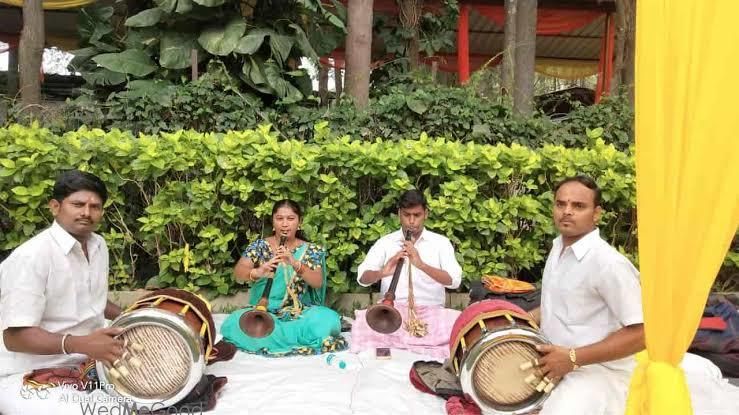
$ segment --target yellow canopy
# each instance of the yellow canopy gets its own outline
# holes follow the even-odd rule
[[[739,11],[737,0],[674,0],[670,1],[638,1],[636,35],[636,153],[639,253],[647,350],[637,355],[639,363],[632,380],[627,408],[627,415],[686,415],[692,413],[689,395],[683,372],[679,365],[696,332],[708,294],[739,224],[739,139],[735,136],[739,128],[736,99],[739,95],[739,83],[733,81],[739,61],[739,26],[736,21]]]
[[[69,9],[73,8],[77,8],[86,6],[95,2],[97,0],[43,0],[43,8],[47,10]],[[23,3],[23,0],[0,0],[0,3],[11,5],[11,6],[22,7]]]

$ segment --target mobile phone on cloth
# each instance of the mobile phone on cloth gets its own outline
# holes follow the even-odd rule
[[[390,348],[376,348],[376,359],[381,359],[385,360],[387,359],[391,359],[391,353]]]

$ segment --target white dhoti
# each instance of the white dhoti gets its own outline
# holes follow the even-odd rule
[[[631,373],[626,371],[613,370],[600,365],[592,365],[583,367],[566,375],[552,392],[550,396],[545,402],[540,415],[623,415],[625,411],[625,405]]]
[[[589,365],[567,374],[554,390],[545,402],[539,415],[621,415],[625,413],[626,401],[632,372],[609,369],[601,365]],[[685,373],[690,394],[693,411],[696,415],[732,415],[739,414],[739,388],[731,385],[721,377],[720,370],[712,362],[697,355],[686,354],[681,365]]]

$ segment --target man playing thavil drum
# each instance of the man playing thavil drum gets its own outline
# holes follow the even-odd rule
[[[553,344],[538,346],[542,356],[536,363],[544,374],[544,381],[557,385],[542,407],[541,414],[595,415],[624,413],[630,378],[635,362],[633,355],[645,348],[640,284],[637,270],[627,259],[600,237],[597,226],[601,213],[601,193],[596,183],[588,177],[576,176],[561,181],[555,188],[553,215],[555,224],[560,234],[555,240],[544,269],[541,307],[531,312],[541,323],[541,331]]]
[[[51,226],[17,248],[0,266],[0,330],[2,334],[0,345],[0,389],[16,382],[15,395],[20,387],[15,375],[29,372],[35,369],[68,366],[81,363],[88,357],[111,363],[122,356],[123,342],[114,338],[121,330],[114,328],[103,328],[105,318],[112,319],[121,314],[121,309],[107,300],[109,259],[107,246],[103,238],[93,232],[102,218],[107,189],[102,181],[94,175],[71,169],[60,174],[56,181],[49,206],[55,219]],[[11,404],[12,400],[3,399],[0,403],[0,413],[10,413],[14,407],[3,407],[4,403]]]

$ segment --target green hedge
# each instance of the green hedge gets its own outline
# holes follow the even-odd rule
[[[315,143],[279,139],[269,126],[238,132],[203,134],[190,131],[134,136],[127,132],[83,128],[59,136],[43,128],[14,125],[0,131],[0,250],[10,250],[49,224],[50,218],[46,206],[56,173],[63,168],[77,167],[97,174],[108,184],[111,194],[101,232],[108,242],[111,255],[111,289],[139,287],[155,275],[161,284],[226,293],[238,289],[231,279],[231,269],[238,254],[249,240],[269,233],[272,201],[287,197],[297,200],[305,209],[304,228],[311,239],[327,246],[330,287],[334,292],[362,291],[354,282],[356,266],[374,240],[398,227],[394,206],[400,192],[412,187],[423,189],[430,202],[429,228],[451,237],[468,282],[488,272],[537,280],[554,232],[550,217],[552,185],[561,178],[582,172],[594,176],[602,187],[606,210],[601,228],[606,239],[630,254],[635,248],[635,182],[633,157],[597,140],[588,149],[572,149],[549,145],[535,150],[515,144],[509,146],[451,142],[422,135],[416,140],[366,142],[331,136],[325,123],[317,125],[314,133]]]
[[[392,141],[418,137],[423,132],[435,137],[486,144],[519,144],[534,148],[549,144],[559,144],[575,147],[592,145],[586,131],[599,129],[601,138],[626,152],[633,143],[633,110],[625,95],[611,96],[597,105],[586,107],[576,106],[565,121],[556,123],[540,113],[525,117],[517,116],[505,98],[480,92],[474,83],[463,87],[448,87],[420,80],[373,90],[375,94],[366,110],[359,112],[349,99],[340,99],[328,106],[319,106],[315,100],[307,100],[299,104],[266,106],[233,88],[229,82],[207,74],[198,81],[175,85],[167,83],[139,83],[137,88],[113,93],[104,100],[88,93],[59,107],[49,108],[40,115],[44,125],[59,133],[74,130],[82,126],[156,134],[191,129],[208,132],[254,129],[259,123],[271,123],[282,138],[313,142],[315,123],[329,121],[333,134],[338,137],[347,134],[355,138],[370,141],[379,136]],[[17,108],[10,112],[9,120],[17,119]]]

